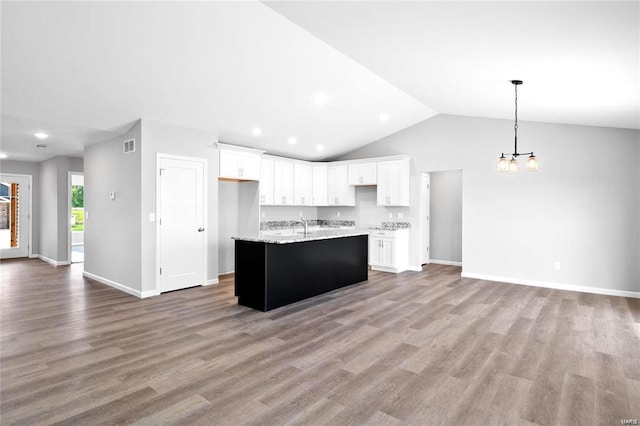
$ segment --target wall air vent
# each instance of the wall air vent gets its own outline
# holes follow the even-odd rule
[[[123,142],[123,152],[126,153],[130,153],[135,151],[135,139],[131,139]]]

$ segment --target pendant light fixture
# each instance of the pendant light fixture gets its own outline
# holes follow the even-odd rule
[[[498,160],[497,169],[499,172],[518,173],[519,166],[518,161],[518,157],[522,155],[528,155],[527,164],[527,171],[538,171],[538,159],[534,156],[533,152],[522,153],[518,153],[517,147],[518,127],[518,107],[517,90],[519,85],[523,84],[523,81],[519,80],[513,80],[510,82],[514,85],[515,91],[515,119],[514,130],[515,134],[514,141],[514,151],[511,155],[510,161],[506,158],[504,153],[502,153]]]

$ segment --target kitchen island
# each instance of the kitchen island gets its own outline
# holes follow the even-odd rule
[[[335,230],[320,230],[309,234],[281,235],[270,235],[258,234],[250,236],[235,237],[235,292],[240,305],[263,311],[267,311],[359,282],[366,281],[368,277],[368,232],[357,230]]]

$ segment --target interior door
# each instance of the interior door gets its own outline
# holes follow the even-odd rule
[[[164,292],[206,284],[206,269],[205,265],[206,247],[204,185],[204,160],[191,160],[160,157],[159,162],[160,171],[159,176],[159,238],[160,292]]]
[[[0,258],[7,259],[5,258],[29,257],[30,213],[30,176],[1,174],[0,177]]]
[[[421,264],[428,264],[430,257],[430,174],[426,173],[421,173],[420,206],[419,210],[420,220],[420,237],[421,245],[420,250]]]

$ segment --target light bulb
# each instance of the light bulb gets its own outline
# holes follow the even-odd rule
[[[518,173],[518,169],[519,167],[517,159],[515,157],[511,157],[513,158],[509,161],[509,168],[508,172],[513,174],[514,173]]]
[[[507,159],[506,159],[503,154],[499,159],[497,163],[497,171],[500,172],[507,172],[509,169],[509,163]]]
[[[527,164],[527,170],[530,171],[537,171],[539,166],[538,159],[532,154],[528,157]]]

